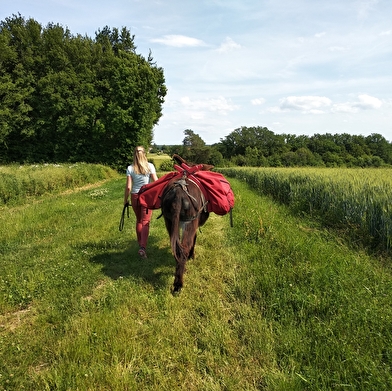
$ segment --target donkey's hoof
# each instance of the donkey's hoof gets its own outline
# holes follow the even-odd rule
[[[180,286],[174,286],[172,290],[173,297],[174,296],[178,296],[180,294],[182,287]]]

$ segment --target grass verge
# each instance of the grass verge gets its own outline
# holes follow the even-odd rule
[[[0,297],[0,390],[174,390],[186,388],[190,390],[327,390],[335,389],[388,390],[392,387],[391,272],[366,254],[348,249],[339,239],[309,221],[292,216],[288,209],[257,195],[236,179],[232,181],[236,197],[234,228],[230,228],[228,216],[218,217],[213,215],[199,234],[195,260],[189,262],[183,291],[178,298],[169,294],[173,280],[174,264],[163,222],[154,211],[146,261],[137,258],[133,216],[125,221],[125,231],[118,232],[124,180],[113,179],[97,188],[48,197],[41,202],[5,210],[0,217],[1,234]]]
[[[6,205],[13,206],[17,204],[24,203],[25,199],[29,199],[39,197],[45,194],[53,194],[72,189],[88,184],[94,183],[98,181],[113,178],[119,175],[117,172],[109,167],[97,164],[76,163],[74,164],[45,164],[0,166],[0,205]]]

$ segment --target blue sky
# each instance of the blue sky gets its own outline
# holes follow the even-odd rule
[[[97,30],[105,27],[127,27],[135,37],[137,52],[147,57],[150,49],[157,64],[164,69],[168,92],[163,108],[163,115],[154,130],[154,142],[158,144],[182,144],[185,129],[191,129],[208,144],[218,142],[240,126],[265,126],[277,134],[285,133],[311,135],[317,133],[382,134],[387,140],[392,141],[392,0],[134,0],[1,0],[0,19],[19,13],[26,18],[32,17],[44,26],[52,22],[68,27],[71,33],[94,37]]]

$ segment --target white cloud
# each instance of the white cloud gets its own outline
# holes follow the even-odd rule
[[[323,32],[315,34],[316,39],[317,38],[321,38],[321,37],[326,35],[326,32]]]
[[[191,47],[206,46],[206,44],[201,40],[194,38],[182,35],[166,35],[161,38],[152,39],[152,42],[160,43],[168,46],[179,47]]]
[[[291,96],[281,99],[279,107],[273,107],[269,109],[269,112],[291,111],[293,110],[300,111],[304,113],[317,114],[328,112],[337,113],[356,113],[360,111],[366,110],[379,109],[383,104],[381,100],[366,94],[360,94],[357,101],[350,102],[336,103],[332,104],[332,101],[328,97],[312,96]]]
[[[370,96],[366,94],[363,94],[358,96],[359,101],[354,105],[359,108],[364,110],[369,109],[379,109],[382,105],[382,101],[375,97]]]
[[[228,37],[227,37],[217,50],[218,52],[223,53],[235,50],[241,49],[241,45],[235,42],[232,38]]]
[[[324,112],[324,109],[330,107],[332,103],[330,99],[326,97],[314,96],[290,96],[280,100],[280,106],[279,106],[281,110],[294,110],[301,111],[305,113],[319,114]]]
[[[359,111],[357,107],[356,107],[351,103],[349,102],[345,102],[347,103],[342,103],[334,104],[331,110],[334,113],[342,113],[353,114],[358,112]]]
[[[263,98],[255,98],[257,99],[252,99],[251,101],[252,105],[261,105],[265,103],[267,101]]]
[[[356,113],[360,111],[366,110],[379,109],[383,105],[382,101],[375,97],[370,96],[366,94],[362,94],[358,96],[358,101],[354,102],[339,103],[333,105],[332,112],[337,113]]]
[[[235,105],[230,102],[225,98],[221,96],[217,98],[211,98],[200,100],[192,100],[187,96],[180,98],[180,103],[187,109],[193,111],[195,116],[195,112],[200,112],[201,110],[215,112],[219,114],[226,115],[229,111],[233,111],[238,109],[239,107]],[[201,115],[200,113],[196,115]]]
[[[380,36],[388,36],[392,34],[392,30],[386,30],[388,31],[384,31],[380,33]]]
[[[281,113],[283,111],[285,111],[280,108],[281,107],[276,106],[270,107],[267,109],[267,112],[272,114]]]

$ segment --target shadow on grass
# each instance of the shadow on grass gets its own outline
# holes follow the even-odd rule
[[[144,259],[140,258],[138,254],[138,246],[137,242],[131,242],[127,248],[122,251],[116,251],[116,247],[113,245],[109,247],[107,242],[102,245],[102,251],[90,258],[90,262],[94,264],[98,264],[102,265],[102,273],[114,280],[121,278],[133,277],[151,285],[155,288],[168,287],[168,277],[174,276],[175,266],[175,262],[169,247],[163,248],[157,245],[158,241],[150,236],[147,250],[148,258]],[[95,244],[90,245],[96,252],[99,245]],[[88,244],[83,246],[84,251],[89,246]]]

